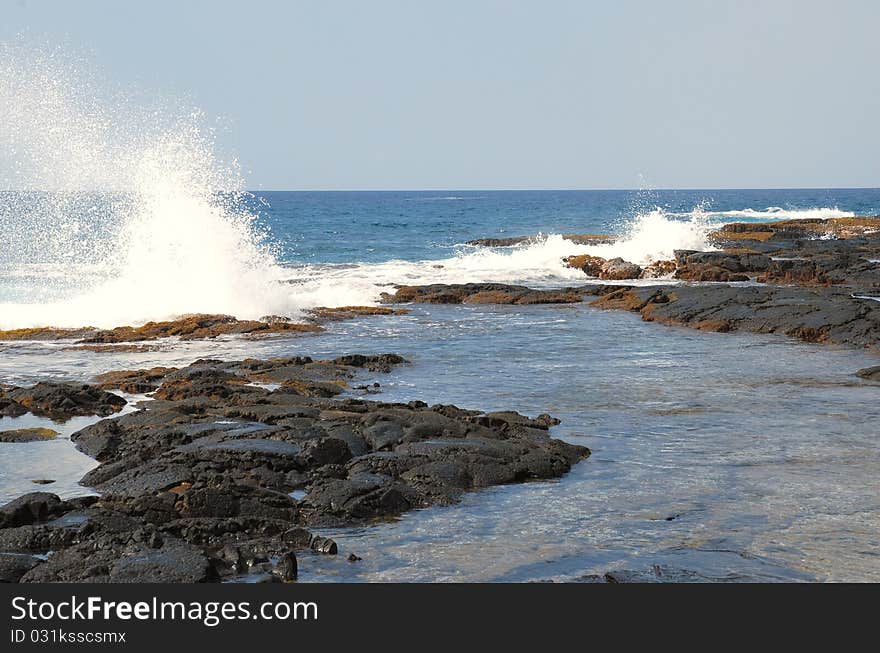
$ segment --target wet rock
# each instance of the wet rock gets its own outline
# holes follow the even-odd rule
[[[224,362],[204,359],[180,370],[122,374],[107,382],[158,384],[157,399],[131,413],[91,425],[70,437],[75,445],[101,461],[81,482],[102,492],[101,497],[63,502],[53,495],[34,493],[0,509],[0,553],[56,552],[49,560],[23,573],[22,581],[134,582],[215,580],[243,573],[263,573],[288,580],[293,577],[292,559],[275,569],[268,561],[300,549],[335,555],[339,546],[328,538],[312,535],[304,526],[349,526],[395,516],[413,508],[454,503],[467,491],[495,484],[561,476],[589,450],[551,439],[547,429],[559,422],[546,414],[533,418],[507,411],[489,413],[415,401],[402,404],[300,394],[249,386],[253,378],[323,384],[370,372],[383,372],[404,360],[395,354],[368,356],[355,354],[328,361],[314,361],[308,357]],[[297,500],[288,495],[295,490],[306,490]]]
[[[28,409],[17,402],[4,397],[4,392],[0,389],[0,417],[19,417],[27,414]]]
[[[55,420],[66,420],[75,416],[88,416],[92,415],[107,416],[119,411],[128,403],[122,398],[89,385],[81,384],[50,382],[41,382],[29,388],[16,388],[5,393],[7,399],[11,399],[36,415],[48,417]]]
[[[283,553],[273,569],[273,573],[283,582],[292,582],[297,580],[298,574],[298,565],[295,553],[291,551]]]
[[[33,492],[21,496],[0,507],[0,528],[6,528],[27,525],[45,521],[52,516],[64,512],[66,506],[57,495],[45,492]]]
[[[655,278],[666,277],[676,272],[677,264],[675,260],[663,260],[659,261],[654,261],[643,268],[642,274],[642,278]]]
[[[628,584],[633,583],[717,583],[750,582],[750,579],[733,574],[722,576],[712,576],[691,570],[677,568],[656,564],[645,570],[618,570],[610,571],[602,575],[590,574],[578,578],[575,582],[588,583]]]
[[[474,246],[497,247],[508,247],[517,245],[528,242],[536,242],[543,237],[536,235],[531,236],[504,237],[496,238],[483,238],[467,241],[466,244]],[[604,234],[565,234],[561,237],[576,244],[585,245],[591,245],[608,244],[612,243],[616,240],[616,236]]]
[[[588,255],[569,256],[564,260],[564,264],[568,267],[582,270],[587,276],[594,277],[599,277],[607,260],[601,257]]]
[[[851,218],[811,219],[750,224],[738,223],[726,225],[709,236],[709,241],[725,250],[713,253],[718,256],[726,256],[732,260],[744,256],[751,256],[751,261],[743,264],[743,269],[729,272],[749,274],[761,282],[778,284],[825,285],[846,285],[867,288],[880,288],[880,268],[874,261],[880,258],[880,217],[855,217]],[[699,280],[704,275],[698,269],[680,270],[680,278]]]
[[[320,381],[306,381],[295,379],[285,380],[281,385],[281,391],[290,392],[303,396],[310,397],[319,397],[328,398],[336,396],[344,392],[347,384],[343,381],[330,382]]]
[[[880,381],[880,366],[874,366],[859,370],[856,374],[860,377],[866,379],[874,381]]]
[[[830,238],[838,240],[858,238],[877,234],[880,229],[880,216],[867,217],[785,220],[760,223],[728,223],[708,236],[710,241],[719,246],[744,246],[751,242],[788,242],[805,239]]]
[[[159,367],[149,369],[113,371],[99,375],[95,378],[99,388],[106,390],[117,389],[130,394],[137,394],[150,393],[157,389],[163,379],[169,374],[177,370],[175,368]]]
[[[759,333],[778,333],[808,341],[876,348],[880,342],[880,302],[857,299],[850,291],[833,288],[813,288],[789,286],[739,287],[721,285],[712,287],[705,286],[647,287],[617,290],[592,302],[595,307],[638,311],[645,320],[711,331],[743,330]]]
[[[27,428],[25,429],[20,429],[0,431],[0,442],[12,443],[17,442],[30,442],[52,440],[58,435],[58,432],[47,428]]]
[[[399,288],[394,294],[382,293],[382,301],[389,303],[402,303],[406,302],[440,304],[513,304],[524,305],[535,304],[576,303],[583,300],[584,288],[566,288],[555,290],[535,290],[522,286],[494,283],[473,283],[471,284],[438,284],[422,286],[406,286]]]
[[[160,322],[151,322],[139,327],[119,327],[114,329],[95,332],[80,340],[80,344],[96,344],[137,342],[162,338],[175,337],[186,340],[214,338],[221,335],[260,335],[304,333],[313,333],[323,330],[319,326],[311,324],[302,324],[278,321],[267,322],[255,321],[241,321],[226,315],[192,315],[177,320]]]
[[[318,536],[314,536],[311,540],[309,547],[315,552],[328,555],[336,555],[338,552],[338,547],[335,541],[329,538]]]
[[[353,553],[350,553],[347,558],[348,562],[355,562],[360,561],[363,559],[362,558]]]
[[[86,327],[79,329],[59,329],[47,327],[42,327],[38,328],[28,328],[0,331],[0,341],[48,341],[79,338],[86,337],[97,330],[90,327]]]
[[[18,583],[22,576],[35,567],[41,562],[39,558],[24,554],[0,553],[0,583]]]
[[[379,316],[404,315],[409,312],[405,309],[391,309],[386,307],[368,306],[346,306],[344,307],[318,307],[309,311],[312,318],[318,321],[338,321],[352,319],[364,316]]]
[[[642,269],[639,265],[624,260],[618,257],[607,261],[603,264],[598,276],[604,280],[618,280],[637,279],[642,276]]]
[[[366,369],[373,372],[389,373],[394,366],[409,363],[406,359],[396,354],[387,354],[368,356],[356,354],[339,357],[333,360],[333,364]]]
[[[676,278],[697,281],[726,282],[748,281],[751,275],[762,274],[771,268],[772,260],[767,255],[749,252],[743,253],[719,252],[696,252],[676,251],[676,257],[677,269],[675,273]]]
[[[296,549],[308,549],[311,542],[312,535],[306,529],[299,527],[285,531],[282,535],[282,540]]]
[[[56,551],[71,546],[79,540],[79,535],[75,530],[64,528],[55,528],[40,524],[31,524],[23,526],[0,528],[0,553],[46,553],[50,551]]]
[[[195,583],[209,580],[211,569],[207,558],[198,548],[181,541],[166,538],[160,547],[154,548],[147,544],[133,543],[119,548],[107,542],[84,542],[55,553],[46,561],[24,574],[20,582],[34,583],[61,582],[165,583]]]

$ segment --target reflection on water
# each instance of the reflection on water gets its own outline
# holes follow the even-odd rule
[[[24,493],[35,491],[48,491],[65,498],[97,494],[93,490],[80,485],[79,480],[98,464],[93,459],[77,451],[70,439],[70,435],[102,419],[96,416],[77,416],[61,422],[29,414],[18,417],[0,417],[0,431],[35,428],[46,428],[56,432],[57,436],[52,440],[15,443],[0,443],[0,503],[4,503]],[[119,392],[129,403],[117,415],[122,415],[136,410],[136,403],[148,398],[142,395],[133,395]]]
[[[340,543],[340,557],[307,557],[300,566],[303,580],[457,581],[563,579],[613,570],[683,569],[716,580],[880,580],[880,494],[877,479],[880,462],[880,385],[853,377],[854,370],[880,363],[877,357],[864,352],[825,348],[771,336],[703,333],[643,323],[634,315],[575,307],[440,307],[415,307],[410,315],[339,323],[320,336],[253,342],[239,340],[170,344],[152,352],[101,354],[63,350],[57,345],[6,345],[0,368],[0,382],[25,382],[48,377],[84,379],[110,369],[189,363],[202,356],[233,358],[302,354],[318,357],[353,352],[398,352],[414,363],[381,378],[384,400],[422,400],[486,409],[513,409],[530,414],[548,412],[564,420],[553,435],[591,447],[594,455],[559,481],[494,488],[469,495],[458,506],[413,512],[390,524],[329,532]],[[4,494],[45,457],[58,455],[59,443],[35,443],[11,459],[2,448],[0,491]],[[350,551],[364,558],[355,564],[344,561]]]

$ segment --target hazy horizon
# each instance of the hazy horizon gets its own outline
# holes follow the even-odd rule
[[[880,19],[880,4],[865,0],[724,2],[630,0],[611,4],[557,1],[528,4],[483,0],[426,5],[390,1],[313,3],[258,0],[254,2],[118,3],[107,0],[73,3],[44,0],[0,0],[0,41],[23,40],[83,54],[115,86],[149,98],[178,98],[202,109],[216,131],[220,154],[239,159],[249,187],[256,190],[561,190],[874,188],[880,186],[880,129],[880,80],[871,63],[880,60],[880,43],[872,34]]]

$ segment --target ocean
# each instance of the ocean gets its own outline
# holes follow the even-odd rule
[[[196,359],[397,352],[413,363],[380,377],[380,399],[551,414],[563,420],[552,435],[588,446],[594,454],[559,481],[508,486],[469,494],[460,505],[410,512],[397,521],[365,528],[324,531],[365,560],[344,570],[318,558],[300,570],[302,580],[375,581],[486,581],[569,580],[614,569],[634,570],[680,580],[880,580],[876,557],[880,512],[876,489],[880,405],[874,385],[853,383],[853,371],[880,361],[866,352],[823,347],[776,336],[706,333],[642,322],[637,315],[575,306],[414,306],[408,315],[369,317],[331,324],[324,333],[287,339],[162,342],[157,348],[139,352],[84,352],[51,342],[0,343],[0,383],[25,384],[47,379],[87,380],[106,370],[187,364]],[[311,306],[376,303],[379,293],[399,283],[500,281],[545,286],[587,282],[582,272],[562,267],[561,257],[586,251],[643,261],[668,257],[673,249],[702,246],[708,230],[724,222],[880,214],[880,190],[257,192],[219,200],[170,195],[145,212],[131,197],[6,193],[0,214],[7,240],[0,269],[0,321],[3,327],[117,325],[189,312],[227,312],[242,317],[296,313]],[[66,497],[90,492],[76,483],[95,463],[75,450],[67,436],[90,421],[88,417],[62,425],[30,417],[0,419],[0,428],[47,425],[63,433],[56,441],[0,445],[0,501],[33,489],[32,479],[55,479],[49,489]],[[560,238],[565,233],[608,233],[622,236],[615,245],[578,246]],[[464,244],[473,238],[542,235],[514,248],[482,248]],[[59,207],[75,226],[51,232]]]

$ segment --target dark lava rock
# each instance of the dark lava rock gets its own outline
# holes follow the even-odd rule
[[[757,253],[695,252],[681,250],[675,252],[677,267],[675,274],[675,278],[697,281],[728,282],[739,281],[749,281],[750,276],[767,272],[771,267],[772,261],[769,256]]]
[[[125,400],[117,395],[103,391],[93,386],[81,384],[50,382],[41,382],[30,388],[16,388],[5,393],[5,398],[13,400],[34,414],[57,420],[66,420],[75,416],[88,416],[92,415],[107,416],[120,411],[126,404]]]
[[[144,543],[133,543],[118,547],[108,541],[84,542],[55,553],[45,562],[35,567],[22,576],[20,582],[36,583],[59,582],[165,583],[189,583],[204,582],[210,579],[211,568],[205,555],[196,547],[180,541],[167,538],[156,548]]]
[[[45,492],[33,492],[19,497],[0,507],[0,528],[5,528],[22,526],[44,521],[50,517],[63,512],[65,505],[57,495]]]
[[[367,369],[374,372],[382,372],[386,373],[390,372],[393,366],[407,363],[408,361],[401,356],[394,354],[386,354],[371,356],[366,356],[358,354],[337,357],[332,362],[337,365],[340,365]]]
[[[17,402],[5,397],[3,391],[0,391],[0,417],[19,417],[28,413],[28,409]]]
[[[319,536],[314,536],[309,545],[312,550],[319,553],[330,555],[336,555],[338,552],[338,548],[336,542],[332,539]]]
[[[162,380],[169,374],[177,370],[175,368],[157,367],[144,370],[131,370],[113,371],[96,376],[96,380],[100,388],[106,390],[117,389],[132,394],[150,393],[157,389]]]
[[[520,305],[539,304],[576,303],[583,300],[583,295],[590,292],[589,288],[566,288],[555,290],[535,290],[522,286],[497,283],[473,283],[469,284],[437,284],[421,286],[405,286],[398,289],[393,295],[386,293],[382,293],[382,301],[390,303],[402,303],[406,302],[440,304],[515,304]]]
[[[0,583],[16,583],[29,571],[41,563],[40,559],[30,555],[22,554],[0,553]]]
[[[369,371],[383,372],[406,361],[396,354],[354,355],[318,362],[306,357],[225,362],[204,359],[179,370],[147,371],[145,378],[157,386],[156,399],[137,411],[91,425],[70,437],[77,447],[102,462],[81,481],[103,493],[101,497],[63,501],[48,493],[28,494],[0,509],[0,553],[20,554],[53,552],[49,559],[21,573],[23,582],[191,582],[216,580],[247,572],[289,581],[296,577],[295,550],[309,550],[334,556],[339,551],[335,541],[306,531],[308,525],[349,526],[395,516],[409,509],[456,502],[464,492],[497,484],[561,476],[590,451],[551,438],[547,429],[559,421],[545,414],[532,419],[514,412],[485,413],[415,401],[404,404],[291,392],[289,383],[317,389]],[[116,381],[139,383],[139,373],[124,373]],[[252,382],[281,383],[277,390],[252,386]]]
[[[629,584],[636,583],[640,584],[675,583],[723,583],[750,582],[750,579],[734,574],[730,574],[723,576],[710,576],[696,571],[671,567],[664,565],[652,565],[649,570],[617,570],[608,572],[602,575],[590,574],[579,578],[574,582],[588,583]]]
[[[295,553],[291,551],[283,553],[273,569],[273,573],[277,576],[284,582],[292,582],[296,580],[298,576],[298,565]]]
[[[858,299],[851,291],[835,288],[813,288],[790,286],[760,286],[738,287],[720,285],[712,286],[645,287],[615,290],[593,302],[593,306],[639,312],[644,320],[719,332],[736,330],[782,334],[813,342],[880,348],[880,302]]]

